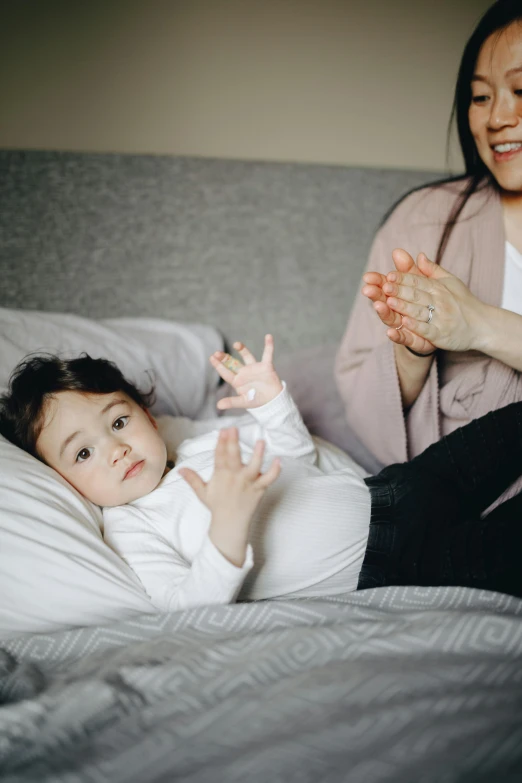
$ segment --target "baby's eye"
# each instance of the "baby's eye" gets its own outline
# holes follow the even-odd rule
[[[81,462],[86,461],[89,457],[91,452],[91,448],[83,447],[78,453],[76,457],[76,462]]]
[[[120,430],[124,428],[127,424],[130,417],[130,416],[126,415],[128,416],[122,416],[116,419],[113,423],[113,429]]]

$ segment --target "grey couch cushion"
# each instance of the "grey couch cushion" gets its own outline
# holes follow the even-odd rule
[[[358,291],[372,236],[385,211],[402,193],[436,176],[427,172],[400,171],[297,164],[266,163],[151,156],[0,151],[0,306],[62,311],[95,317],[143,315],[212,323],[232,340],[239,338],[259,351],[265,331],[274,332],[278,354],[340,340],[352,302]]]

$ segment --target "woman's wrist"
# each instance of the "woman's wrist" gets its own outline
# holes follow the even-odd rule
[[[495,337],[495,332],[497,328],[496,320],[497,310],[500,315],[502,312],[501,308],[491,306],[477,299],[474,307],[471,311],[472,317],[468,316],[470,329],[469,350],[475,350],[487,354]]]
[[[518,372],[522,372],[522,353],[520,349],[522,342],[522,316],[514,312],[490,305],[483,305],[481,312],[480,325],[477,325],[473,342],[470,348],[479,351],[488,356],[499,361]]]
[[[401,394],[402,403],[404,409],[410,408],[415,402],[421,392],[432,365],[434,353],[421,358],[413,355],[404,345],[395,344],[395,359]]]
[[[411,348],[408,346],[404,346],[410,353],[417,357],[426,358],[432,356],[437,351],[436,347],[434,350],[427,353],[420,353],[415,351]]]

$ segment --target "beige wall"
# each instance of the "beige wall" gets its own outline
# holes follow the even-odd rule
[[[464,43],[488,0],[26,0],[4,0],[0,19],[0,147],[137,152],[441,169],[446,165],[445,138],[457,66]],[[452,155],[453,168],[460,166],[459,156]]]

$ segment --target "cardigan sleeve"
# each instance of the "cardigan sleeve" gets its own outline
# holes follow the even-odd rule
[[[405,461],[411,457],[408,432],[421,426],[423,433],[422,441],[427,445],[440,437],[439,431],[438,375],[436,362],[433,362],[421,393],[406,418],[403,409],[399,380],[395,360],[393,344],[386,335],[386,329],[375,312],[371,301],[359,292],[336,358],[335,372],[337,385],[344,402],[347,421],[367,448],[384,464]],[[425,202],[425,193],[413,193],[403,201],[376,235],[365,271],[375,271],[385,274],[393,269],[392,250],[402,246],[415,256],[421,249],[430,254],[432,248],[419,246],[423,232],[416,230],[419,225],[425,225],[419,217]]]

